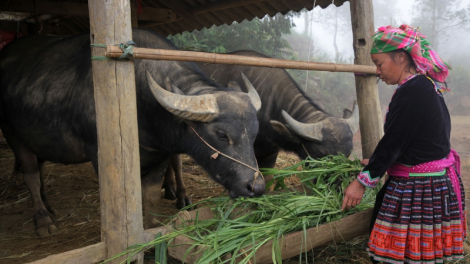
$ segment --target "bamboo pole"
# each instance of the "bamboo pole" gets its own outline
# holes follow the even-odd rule
[[[310,62],[289,60],[285,60],[270,58],[263,58],[246,56],[223,54],[188,51],[175,50],[153,49],[133,47],[133,58],[138,59],[168,60],[175,61],[187,61],[220,64],[230,64],[277,68],[308,70],[338,72],[352,72],[376,75],[376,70],[375,66],[326,63]],[[106,49],[105,56],[111,58],[117,58],[123,54],[123,51],[117,46],[108,45]]]

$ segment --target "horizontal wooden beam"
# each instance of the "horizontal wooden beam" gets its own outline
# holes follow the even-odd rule
[[[176,13],[171,9],[159,8],[147,7],[143,7],[142,9],[142,13],[137,15],[138,20],[148,21],[161,22],[169,22],[175,20],[177,17]]]
[[[265,1],[267,0],[231,0],[227,1],[220,1],[208,4],[198,7],[191,9],[190,10],[191,14],[196,15],[208,12],[216,11],[225,9],[230,8],[252,4],[259,2]]]
[[[85,247],[73,250],[58,254],[51,255],[43,259],[38,260],[30,263],[31,264],[60,264],[83,263],[96,263],[100,262],[105,259],[106,255],[106,246],[104,242],[101,242]]]
[[[74,2],[45,1],[18,0],[7,0],[5,1],[1,1],[0,6],[0,11],[40,14],[62,15],[67,16],[88,16],[88,5],[86,4]]]
[[[188,61],[209,63],[222,64],[248,65],[253,66],[278,68],[323,71],[338,72],[351,72],[376,75],[376,67],[367,65],[338,64],[332,63],[324,63],[277,59],[223,54],[175,50],[149,49],[135,47],[137,48],[133,48],[133,58],[138,59],[169,60],[172,61]],[[122,50],[118,47],[108,45],[106,51],[105,56],[112,58],[117,58],[123,54]]]
[[[58,254],[51,255],[43,259],[37,260],[28,264],[60,264],[83,263],[97,263],[102,261],[106,259],[106,246],[104,242],[101,242],[85,247],[73,250]],[[155,236],[160,233],[164,235],[172,231],[172,227],[169,225],[159,227],[145,230],[144,231],[144,242],[147,243],[155,239]]]
[[[347,216],[339,220],[307,229],[305,233],[301,231],[285,234],[278,242],[283,260],[291,258],[315,248],[325,245],[350,240],[356,237],[369,233],[369,223],[372,216],[373,208],[368,210]],[[168,249],[168,255],[177,260],[182,261],[184,256],[185,263],[192,264],[198,260],[206,249],[200,246],[194,247],[190,250],[194,241],[184,235],[180,235],[170,242]],[[255,255],[250,261],[250,263],[267,264],[272,262],[272,252],[274,240],[270,240],[265,244],[258,248]],[[195,212],[199,211],[198,220],[205,220],[210,219],[214,216],[210,210],[202,208],[191,212],[183,219],[189,223],[197,217]],[[238,252],[246,252],[251,246],[248,247]],[[242,259],[237,259],[237,264]],[[227,259],[231,257],[230,254]]]
[[[35,5],[33,0],[2,0],[0,3],[0,11],[9,12],[14,12],[38,14],[46,14],[66,16],[75,16],[88,17],[89,13],[88,4],[85,3],[53,1],[36,1]],[[142,9],[142,13],[137,15],[138,20],[162,22],[168,22],[176,19],[176,14],[170,9],[163,8],[143,7]]]

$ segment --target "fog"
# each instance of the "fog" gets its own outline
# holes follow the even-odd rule
[[[397,26],[404,24],[420,27],[420,32],[426,35],[435,49],[444,61],[453,66],[446,84],[452,90],[444,95],[449,109],[452,115],[470,115],[470,68],[469,64],[470,58],[470,23],[468,19],[470,14],[462,14],[468,18],[461,21],[460,25],[456,26],[458,12],[470,11],[470,0],[456,1],[431,0],[411,1],[399,0],[395,1],[373,0],[374,10],[374,28],[389,25]],[[354,55],[352,43],[352,34],[350,18],[350,7],[349,2],[345,2],[342,6],[338,7],[331,5],[326,9],[316,8],[308,13],[308,24],[306,30],[306,16],[305,12],[298,14],[294,19],[295,26],[292,31],[290,43],[300,60],[320,60],[324,62],[352,63]],[[302,82],[307,94],[318,97],[325,109],[335,115],[341,115],[341,106],[331,107],[335,104],[350,105],[353,99],[351,95],[354,91],[354,82],[352,76],[336,75],[332,77],[333,73],[324,73],[316,78],[341,78],[343,86],[329,89],[340,89],[346,92],[342,94],[329,91],[323,93],[315,86],[315,82],[305,88],[306,81]],[[423,6],[423,2],[438,5],[446,4],[448,8],[441,16],[449,15],[446,12],[455,12],[455,17],[450,21],[437,22],[437,40],[433,43],[431,34],[427,35],[432,21],[421,12],[429,6]],[[379,93],[382,109],[386,108],[395,87],[379,83]],[[302,47],[296,39],[296,35],[308,36],[309,41],[305,41]],[[341,98],[336,98],[334,103],[328,93],[339,94]],[[335,27],[337,31],[335,44],[334,38]],[[310,72],[311,76],[320,74]],[[418,25],[419,21],[426,21]],[[316,93],[312,89],[317,89]]]

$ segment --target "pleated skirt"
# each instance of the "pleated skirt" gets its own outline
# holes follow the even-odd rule
[[[440,263],[463,258],[463,244],[466,239],[467,231],[465,205],[465,191],[459,176],[463,214],[461,219],[458,200],[451,181],[447,175],[439,176],[411,177],[407,178],[390,176],[377,198],[374,216],[371,223],[372,229],[368,245],[368,253],[373,259],[387,263]]]

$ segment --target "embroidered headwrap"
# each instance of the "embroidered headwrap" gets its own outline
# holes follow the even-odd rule
[[[372,45],[371,54],[382,53],[402,49],[410,54],[416,66],[417,72],[428,75],[440,82],[444,82],[448,75],[448,70],[452,68],[447,63],[443,62],[435,51],[431,47],[429,42],[424,35],[417,31],[419,30],[405,24],[397,28],[391,26],[381,27],[378,30],[372,37],[373,42]]]

